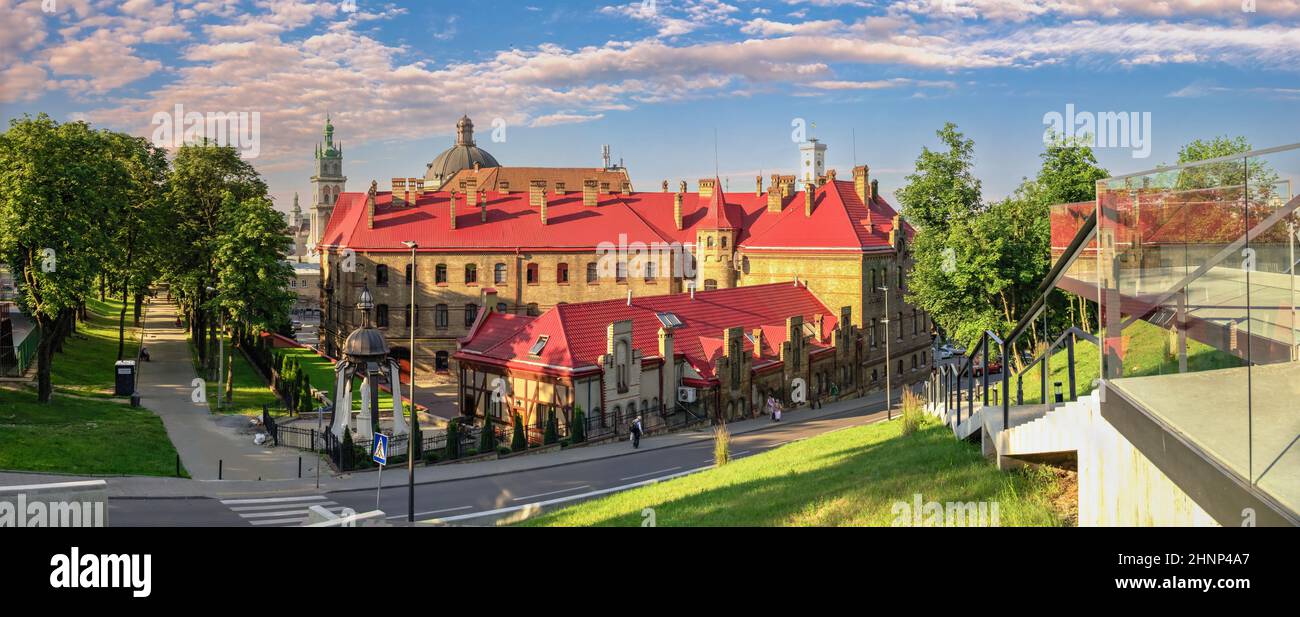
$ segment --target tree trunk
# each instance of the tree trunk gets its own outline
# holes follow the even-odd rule
[[[57,327],[45,320],[38,320],[37,326],[40,332],[41,338],[37,350],[37,362],[38,403],[46,403],[50,401],[52,389],[51,376],[51,367],[55,343],[55,339]]]
[[[147,286],[137,290],[135,294],[134,311],[134,326],[140,326],[141,322],[144,298],[148,291]]]
[[[122,360],[124,356],[125,318],[126,320],[127,307],[128,291],[125,285],[123,287],[123,301],[119,316],[119,345],[117,359]]]

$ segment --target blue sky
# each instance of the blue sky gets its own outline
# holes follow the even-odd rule
[[[1170,162],[1181,145],[1195,138],[1242,134],[1258,148],[1300,141],[1295,112],[1300,101],[1300,0],[899,0],[637,0],[629,2],[308,2],[300,0],[53,0],[52,13],[41,0],[0,0],[0,117],[40,112],[151,136],[159,112],[257,112],[261,117],[256,165],[267,178],[279,206],[287,208],[296,190],[308,206],[312,153],[327,109],[345,146],[349,190],[362,191],[373,178],[385,189],[391,177],[423,175],[424,165],[451,142],[455,119],[466,112],[477,122],[479,143],[506,165],[596,166],[605,142],[627,165],[638,189],[655,190],[661,181],[711,176],[715,165],[734,190],[751,190],[755,173],[793,173],[798,160],[790,123],[803,118],[811,134],[828,143],[828,166],[846,173],[855,161],[870,164],[886,196],[899,187],[923,146],[935,146],[934,131],[950,120],[976,141],[977,171],[988,199],[1002,197],[1036,169],[1048,112],[1148,112],[1149,155],[1135,159],[1135,147],[1099,148],[1102,165],[1119,174]],[[493,120],[505,122],[505,142],[490,140]]]

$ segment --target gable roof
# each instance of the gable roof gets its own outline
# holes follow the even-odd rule
[[[528,190],[506,193],[485,191],[487,220],[482,222],[479,207],[468,208],[468,194],[456,194],[456,230],[450,227],[450,191],[430,192],[417,196],[413,205],[394,204],[392,192],[376,192],[373,228],[368,225],[367,193],[342,193],[338,199],[320,242],[321,247],[374,251],[408,251],[400,242],[412,239],[420,244],[419,252],[496,252],[517,250],[554,251],[594,250],[602,242],[618,243],[621,235],[629,242],[694,244],[697,230],[726,226],[737,230],[736,246],[750,251],[853,252],[893,252],[889,237],[895,210],[878,195],[865,204],[854,193],[852,182],[835,181],[818,188],[811,216],[805,216],[806,191],[785,199],[782,212],[767,211],[767,195],[748,192],[725,194],[718,185],[711,197],[703,198],[697,193],[682,194],[683,229],[676,229],[672,192],[609,193],[598,196],[597,207],[583,206],[581,189],[558,195],[551,185],[547,194],[548,224],[541,225],[540,207],[530,205]],[[913,232],[909,224],[906,229],[909,239]]]

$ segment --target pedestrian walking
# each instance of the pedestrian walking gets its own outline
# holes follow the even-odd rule
[[[642,426],[642,419],[638,414],[632,422],[630,430],[634,448],[639,448],[640,439],[643,431]]]

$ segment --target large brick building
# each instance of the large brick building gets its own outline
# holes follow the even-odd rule
[[[892,351],[910,368],[910,355],[928,350],[929,319],[903,301],[900,283],[911,262],[907,250],[911,230],[881,195],[865,166],[854,169],[851,182],[837,179],[835,171],[815,169],[817,182],[796,185],[795,176],[774,176],[767,187],[759,177],[750,191],[724,192],[717,178],[701,179],[693,192],[681,181],[673,192],[665,180],[657,191],[633,191],[629,182],[601,182],[596,169],[577,186],[570,186],[575,169],[536,168],[528,187],[500,186],[501,171],[495,172],[494,190],[481,190],[475,174],[448,169],[440,191],[423,181],[395,181],[395,190],[381,191],[374,181],[367,192],[330,192],[329,208],[317,211],[327,221],[316,240],[321,262],[321,346],[332,355],[361,318],[353,309],[361,286],[368,284],[377,304],[376,319],[401,358],[411,355],[405,343],[414,324],[417,382],[428,383],[436,373],[455,374],[452,355],[486,309],[505,315],[537,316],[559,305],[670,294],[799,281],[826,307],[847,307],[853,323],[879,343],[887,317],[896,335],[908,334]],[[865,372],[883,375],[884,344],[870,347]],[[410,253],[403,241],[419,243],[414,278],[409,270]],[[416,284],[416,310],[408,311],[411,280]],[[331,168],[329,178],[342,178],[340,168]],[[889,316],[882,287],[889,287]]]

